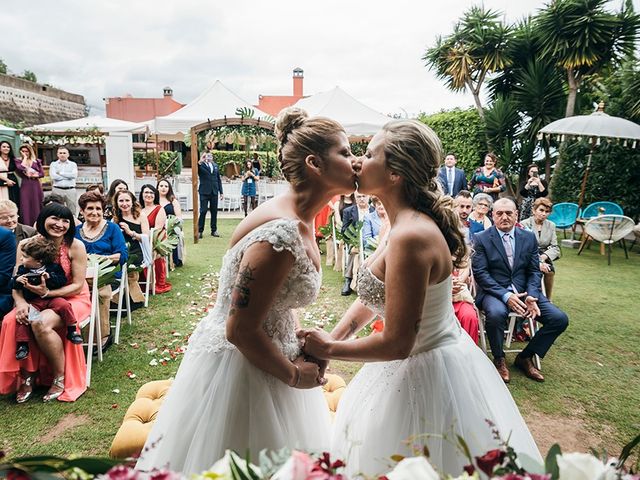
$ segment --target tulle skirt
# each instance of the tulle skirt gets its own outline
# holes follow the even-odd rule
[[[276,450],[286,447],[318,452],[328,450],[330,437],[330,419],[328,407],[320,387],[309,390],[294,389],[254,366],[235,348],[213,353],[186,354],[158,415],[136,467],[141,470],[168,468],[186,474],[199,473],[207,469],[223,456],[226,449],[233,449],[243,456],[249,449],[252,460],[257,464],[259,452],[263,449]]]
[[[442,473],[460,475],[469,461],[457,445],[456,435],[460,435],[466,442],[473,456],[480,456],[499,445],[492,432],[495,427],[518,453],[525,453],[542,464],[542,459],[535,443],[507,388],[490,361],[465,332],[458,341],[432,350],[413,355],[404,360],[366,364],[349,384],[338,406],[332,437],[332,456],[346,461],[348,474],[352,476],[361,473],[372,475],[387,472],[392,464],[391,455],[411,455],[414,450],[421,452],[423,444],[428,447],[432,464]],[[496,426],[491,427],[487,420]]]

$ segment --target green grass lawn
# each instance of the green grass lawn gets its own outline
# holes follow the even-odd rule
[[[543,384],[532,382],[512,369],[512,383],[509,387],[543,450],[553,441],[569,442],[575,448],[608,446],[613,454],[640,429],[640,320],[637,291],[640,284],[640,256],[633,251],[627,261],[620,249],[615,249],[611,267],[595,246],[578,257],[575,250],[564,250],[564,257],[558,261],[554,302],[569,314],[570,325],[543,361],[543,371],[548,380]],[[16,405],[13,396],[0,398],[0,448],[10,457],[28,454],[77,454],[106,455],[128,405],[132,402],[139,387],[148,381],[168,378],[175,374],[182,355],[171,356],[177,348],[186,344],[187,337],[214,298],[218,270],[232,231],[238,220],[221,220],[220,227],[221,238],[206,237],[195,247],[188,239],[188,256],[185,266],[171,273],[172,292],[151,298],[149,308],[134,311],[132,325],[123,324],[120,345],[115,345],[106,353],[104,362],[94,364],[91,388],[75,403],[41,403],[42,389],[28,404]],[[323,285],[319,299],[301,317],[307,322],[322,320],[329,326],[335,323],[355,297],[340,297],[341,275],[330,268],[324,268]],[[350,379],[361,365],[335,362],[330,369]],[[566,432],[578,432],[571,443]],[[575,431],[568,427],[577,424],[581,427]],[[185,229],[190,233],[190,222]]]

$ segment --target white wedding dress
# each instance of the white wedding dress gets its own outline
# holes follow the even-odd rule
[[[314,301],[320,289],[321,275],[306,254],[296,220],[278,219],[266,223],[253,230],[226,253],[222,264],[216,305],[198,325],[190,339],[186,353],[136,466],[140,470],[168,468],[185,474],[198,473],[209,468],[224,455],[226,449],[235,450],[243,456],[249,450],[255,463],[262,449],[277,450],[284,447],[313,451],[328,450],[330,435],[330,415],[321,387],[305,390],[292,388],[253,365],[225,338],[225,324],[230,307],[232,290],[244,251],[255,242],[269,242],[276,251],[288,250],[295,258],[294,265],[283,287],[278,293],[264,322],[264,330],[281,352],[292,361],[301,353],[295,332],[296,326],[291,309],[300,308]]]
[[[428,287],[416,341],[410,356],[403,360],[367,363],[349,384],[338,406],[332,438],[332,458],[346,460],[347,472],[351,477],[361,473],[372,475],[388,472],[393,454],[412,455],[411,446],[428,445],[431,463],[442,473],[460,475],[468,461],[456,444],[456,434],[464,438],[472,455],[479,456],[498,446],[487,420],[491,421],[500,433],[518,453],[523,452],[542,464],[542,459],[534,441],[509,392],[490,360],[462,329],[454,316],[451,297],[452,283],[450,279]],[[384,315],[385,285],[365,265],[359,270],[358,289],[361,300],[378,314]]]

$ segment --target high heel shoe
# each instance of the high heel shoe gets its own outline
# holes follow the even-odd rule
[[[49,402],[54,400],[58,398],[64,391],[65,386],[64,385],[64,375],[58,376],[60,377],[55,377],[49,390],[43,397],[43,402]],[[52,392],[55,388],[56,390]]]
[[[31,397],[33,393],[33,385],[35,378],[35,374],[31,374],[21,379],[22,383],[17,393],[16,398],[16,403],[21,404],[27,402]],[[25,387],[29,389],[26,391],[22,391]]]

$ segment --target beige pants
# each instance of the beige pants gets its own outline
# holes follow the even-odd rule
[[[337,246],[337,253],[334,264],[334,271],[340,271],[340,273],[343,269],[343,256],[344,244],[341,240]]]
[[[332,236],[328,236],[326,237],[325,237],[326,259],[326,265],[331,267],[334,263],[335,258],[333,241],[333,237]]]
[[[145,298],[144,294],[142,291],[138,282],[139,278],[139,272],[135,271],[128,271],[128,283],[130,296],[132,301],[136,303],[144,302]]]

